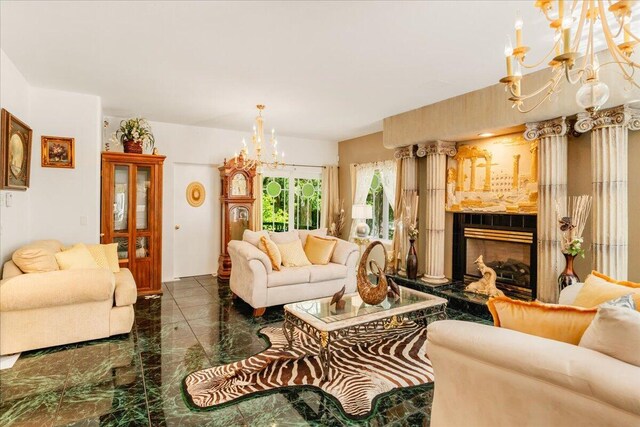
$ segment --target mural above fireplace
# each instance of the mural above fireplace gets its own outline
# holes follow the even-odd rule
[[[522,213],[536,213],[538,192],[537,179],[537,159],[538,141],[527,142],[521,133],[517,133],[486,139],[458,143],[457,154],[447,160],[447,177],[446,210],[452,212]]]

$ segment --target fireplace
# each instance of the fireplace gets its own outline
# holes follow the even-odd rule
[[[537,286],[536,279],[536,215],[473,213],[454,213],[453,252],[453,268],[452,275],[454,280],[468,283],[478,280],[481,276],[474,262],[482,255],[485,264],[496,271],[497,279],[496,284],[506,295],[528,300],[535,299]]]

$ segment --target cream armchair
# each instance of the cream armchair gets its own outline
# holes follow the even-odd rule
[[[530,335],[507,329],[467,322],[449,320],[431,323],[428,328],[427,353],[433,365],[435,378],[435,390],[431,418],[431,427],[482,426],[636,426],[640,426],[640,368],[587,348]],[[560,295],[560,303],[571,304],[582,283],[565,288]]]
[[[359,253],[357,245],[336,238],[337,244],[330,263],[326,265],[314,265],[306,267],[281,267],[281,271],[274,271],[267,255],[249,242],[233,240],[229,242],[228,249],[232,263],[230,286],[232,292],[254,308],[254,316],[261,316],[264,312],[266,307],[310,299],[331,296],[345,286],[348,294],[356,291],[356,266],[359,257]]]
[[[3,278],[0,282],[0,355],[101,338],[130,332],[133,324],[134,316],[133,305],[136,301],[137,293],[135,282],[129,269],[122,269],[118,274],[104,269],[74,270],[61,270],[42,273],[33,273],[23,274],[11,260],[4,265]]]

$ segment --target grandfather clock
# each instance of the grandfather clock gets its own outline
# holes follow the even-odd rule
[[[218,279],[222,281],[228,281],[231,273],[231,260],[227,250],[227,246],[230,240],[241,240],[245,229],[254,229],[253,218],[253,208],[255,199],[253,182],[256,172],[255,167],[247,170],[239,167],[238,162],[235,158],[228,161],[225,159],[224,165],[219,168],[221,180],[221,249],[219,258]]]

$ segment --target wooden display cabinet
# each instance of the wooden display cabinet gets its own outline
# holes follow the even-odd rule
[[[219,168],[221,180],[221,249],[219,258],[218,279],[224,282],[229,281],[232,265],[227,249],[228,242],[232,240],[241,240],[245,229],[254,229],[254,222],[253,209],[255,200],[253,183],[256,173],[255,168],[247,170],[237,167],[235,159],[231,159]]]
[[[162,293],[161,278],[162,246],[162,211],[163,165],[166,156],[107,152],[102,154],[101,177],[101,240],[103,244],[118,243],[118,255],[120,266],[130,269],[134,277],[139,295]]]

